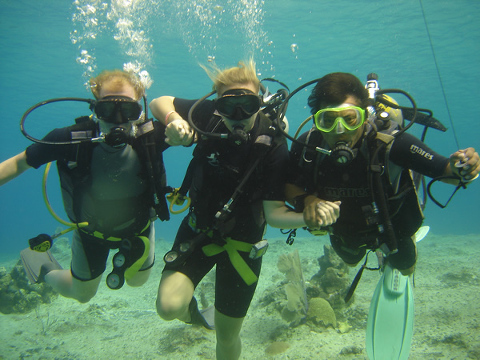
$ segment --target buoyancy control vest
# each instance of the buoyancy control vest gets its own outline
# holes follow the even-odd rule
[[[165,199],[165,194],[168,190],[166,183],[166,175],[162,153],[163,149],[156,146],[155,142],[158,132],[164,130],[159,127],[154,128],[152,123],[151,129],[132,140],[131,145],[138,155],[141,166],[141,173],[138,175],[146,180],[147,189],[141,200],[146,202],[145,209],[149,213],[145,221],[152,217],[148,209],[155,209],[158,217],[162,220],[169,220],[169,214]],[[65,210],[70,220],[75,223],[82,221],[81,215],[82,197],[92,184],[91,169],[92,158],[94,150],[100,144],[91,142],[84,142],[79,144],[71,145],[75,154],[75,159],[67,158],[57,160],[57,167],[59,175],[63,201]],[[72,138],[92,138],[98,131],[96,124],[89,116],[76,118],[76,124],[70,127]],[[131,230],[135,233],[142,230],[146,223],[132,225]],[[97,230],[94,223],[83,229],[87,232]],[[157,197],[159,201],[155,203]]]
[[[413,171],[398,166],[389,161],[389,153],[395,138],[392,134],[397,131],[396,128],[387,128],[387,132],[383,132],[372,130],[372,134],[367,134],[367,143],[369,159],[368,175],[372,196],[372,211],[366,214],[373,214],[373,223],[377,225],[377,229],[381,238],[381,244],[385,253],[393,253],[397,251],[397,238],[408,238],[413,236],[422,224],[424,218],[421,204],[419,200]],[[367,223],[370,217],[366,216]]]
[[[396,251],[396,238],[410,237],[416,232],[423,222],[423,213],[417,194],[417,189],[414,179],[414,174],[411,170],[402,168],[389,161],[389,153],[394,140],[393,134],[398,130],[398,125],[384,126],[379,132],[373,124],[367,123],[367,128],[364,140],[358,151],[362,153],[366,160],[368,183],[370,198],[362,209],[365,220],[363,229],[369,229],[372,236],[378,237],[381,243],[385,243],[388,248],[387,252]],[[327,159],[326,155],[317,152],[310,148],[304,147],[299,158],[299,165],[306,179],[307,187],[307,192],[314,193],[319,180],[319,170],[323,162]],[[305,138],[308,143],[325,145],[321,132],[312,128]],[[356,229],[342,229],[334,224],[331,228],[332,233],[336,233],[335,229],[340,231],[340,235],[355,236]]]
[[[251,219],[251,224],[262,230],[265,225],[261,201],[264,189],[267,184],[261,183],[264,176],[264,169],[262,162],[266,155],[286,142],[281,133],[273,126],[273,122],[260,111],[257,120],[257,124],[250,133],[248,141],[240,145],[232,143],[225,139],[201,139],[197,144],[182,187],[184,192],[189,189],[192,202],[190,211],[194,214],[197,228],[202,229],[219,225],[222,235],[229,233],[235,226],[237,217],[241,216],[242,220]],[[214,132],[222,126],[220,117],[214,115],[207,126],[207,131]],[[214,220],[221,218],[220,224]]]

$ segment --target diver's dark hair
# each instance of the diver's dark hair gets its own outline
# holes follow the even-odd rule
[[[355,76],[349,73],[335,72],[326,75],[319,80],[308,98],[308,104],[311,109],[311,114],[314,114],[321,109],[331,105],[339,105],[343,103],[348,95],[356,96],[361,102],[361,107],[363,108],[367,107],[368,93],[363,83]]]

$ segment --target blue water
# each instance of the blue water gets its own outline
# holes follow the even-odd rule
[[[305,0],[225,1],[117,1],[103,9],[100,1],[76,1],[54,0],[41,2],[2,0],[0,4],[0,94],[1,104],[0,161],[21,152],[30,142],[19,132],[19,121],[23,113],[35,103],[54,97],[90,97],[83,83],[103,69],[122,68],[125,63],[131,63],[148,72],[153,82],[147,94],[150,99],[163,95],[197,98],[210,91],[211,82],[197,63],[206,64],[213,59],[221,67],[229,67],[250,56],[254,57],[261,77],[274,77],[288,84],[291,89],[333,71],[352,72],[364,81],[368,73],[377,72],[381,88],[400,88],[410,93],[420,107],[429,108],[450,129],[445,134],[431,130],[426,142],[446,156],[461,147],[473,146],[480,149],[477,113],[480,48],[480,1],[423,0],[424,18],[419,0],[361,0],[309,1]],[[3,254],[14,254],[27,245],[27,240],[39,233],[53,233],[58,225],[45,208],[41,193],[42,171],[30,170],[0,189],[0,243]],[[479,182],[475,182],[465,191],[460,191],[444,211],[429,203],[426,213],[426,224],[430,225],[434,234],[467,234],[480,232],[478,217]],[[84,115],[88,109],[72,105],[55,114],[35,117],[26,127],[34,133],[40,135],[52,128],[71,124],[74,117]],[[172,148],[165,155],[170,186],[179,186],[192,150]],[[309,114],[305,107],[307,92],[302,92],[291,101],[287,115],[293,130]],[[53,170],[49,180],[49,194],[53,207],[64,217],[56,175]],[[168,223],[157,223],[157,234],[172,241],[181,217],[177,215]],[[442,186],[436,191],[443,198],[448,197],[451,187]],[[267,236],[279,236],[278,230],[269,229]],[[433,48],[429,40],[427,22]]]

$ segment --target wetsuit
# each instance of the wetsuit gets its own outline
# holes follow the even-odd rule
[[[97,235],[102,234],[106,237],[129,238],[135,235],[141,235],[150,238],[150,252],[140,270],[145,270],[154,265],[154,226],[149,222],[154,214],[151,207],[153,196],[147,180],[147,173],[136,149],[136,142],[129,144],[122,148],[116,149],[102,143],[97,144],[85,143],[74,145],[48,145],[37,143],[30,145],[26,150],[28,165],[37,168],[46,163],[56,160],[62,186],[62,192],[65,209],[71,221],[78,223],[87,221],[90,226],[75,231],[73,236],[71,272],[74,277],[83,281],[91,280],[99,276],[105,271],[107,258],[110,250],[119,246],[119,241],[105,241]],[[72,131],[77,131],[85,127],[92,126],[91,124],[80,124],[53,130],[43,140],[65,142],[72,140]],[[162,151],[167,147],[164,141],[164,127],[156,121],[154,134],[158,156],[162,157]],[[68,170],[69,176],[65,175]]]
[[[233,265],[226,251],[214,255],[206,254],[206,246],[213,244],[224,245],[227,238],[244,243],[253,244],[262,240],[266,225],[263,213],[262,200],[284,200],[284,167],[288,160],[288,151],[284,137],[276,137],[268,152],[257,154],[252,145],[257,135],[271,122],[262,114],[258,115],[254,127],[249,133],[251,139],[240,146],[226,139],[201,139],[196,146],[192,163],[193,178],[190,188],[191,205],[189,213],[183,221],[177,233],[173,249],[201,234],[201,242],[196,244],[192,253],[180,263],[167,264],[165,268],[183,273],[197,286],[201,279],[216,265],[215,308],[224,315],[240,318],[245,316],[254,293],[257,282],[248,285]],[[204,101],[194,110],[193,119],[200,129],[223,133],[228,132],[220,117],[213,115],[215,111],[213,101]],[[246,172],[258,155],[263,157],[261,161],[246,183],[239,198],[232,206],[232,212],[220,226],[215,222],[215,214],[221,210],[230,198]],[[175,110],[185,119],[195,101],[176,98],[174,102]],[[262,258],[251,260],[248,252],[238,251],[243,260],[258,278],[260,271]]]
[[[347,264],[356,264],[364,257],[367,248],[375,248],[383,242],[382,235],[378,231],[377,224],[369,224],[366,218],[369,207],[372,203],[372,190],[370,186],[368,168],[369,155],[366,149],[366,141],[364,137],[356,157],[348,166],[338,166],[327,156],[312,152],[305,153],[301,144],[293,143],[290,153],[290,162],[288,178],[287,182],[299,186],[308,193],[329,201],[341,200],[340,216],[330,229],[330,237],[333,248]],[[384,161],[386,170],[382,176],[386,198],[393,198],[396,191],[387,177],[401,174],[402,169],[410,169],[430,177],[434,177],[442,175],[448,163],[448,159],[434,152],[418,139],[408,133],[403,133],[395,139],[389,151],[388,160]],[[395,267],[401,270],[410,268],[416,261],[416,255],[415,246],[411,238],[412,234],[404,231],[411,213],[415,210],[411,208],[411,202],[405,202],[397,207],[391,206],[390,210],[399,252],[390,256],[389,259]],[[315,131],[313,145],[325,147],[320,131]],[[305,142],[307,137],[307,132],[300,137],[300,141]],[[386,159],[385,151],[380,157]]]

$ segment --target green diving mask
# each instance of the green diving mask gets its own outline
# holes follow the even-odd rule
[[[142,106],[136,101],[128,97],[122,96],[107,96],[95,102],[94,111],[97,118],[106,122],[114,124],[122,124],[134,120],[138,120],[142,113]],[[120,112],[121,117],[116,116]]]
[[[247,119],[259,111],[261,104],[261,100],[259,96],[248,90],[244,89],[234,89],[225,92],[223,95],[215,100],[215,107],[219,114],[231,120],[240,121]]]
[[[357,106],[349,104],[343,104],[334,108],[328,108],[322,109],[315,113],[314,118],[315,124],[317,129],[323,132],[330,132],[336,128],[339,122],[343,125],[344,128],[351,131],[359,128],[365,122],[365,110]]]

